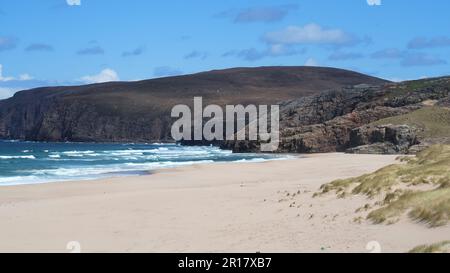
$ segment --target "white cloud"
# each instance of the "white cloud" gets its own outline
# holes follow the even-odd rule
[[[32,82],[33,78],[28,74],[21,74],[18,78],[9,76],[4,76],[3,73],[3,66],[4,65],[0,64],[0,100],[5,99],[11,97],[15,93],[20,90],[26,89],[26,86],[29,86],[30,82]]]
[[[102,70],[99,74],[95,75],[85,76],[81,78],[82,81],[89,84],[94,83],[101,83],[115,81],[119,81],[120,79],[116,71],[113,70],[109,68]]]
[[[10,97],[16,93],[17,91],[26,89],[32,85],[33,85],[34,81],[33,82],[33,77],[26,73],[25,74],[21,74],[18,78],[9,76],[4,76],[3,73],[3,66],[4,65],[0,64],[0,100],[5,99]]]
[[[3,66],[4,65],[0,64],[0,82],[5,82],[14,80],[14,77],[4,77],[3,74]]]
[[[304,65],[307,66],[319,66],[318,62],[313,58],[308,58],[310,59],[307,59]]]
[[[339,29],[335,29],[325,28],[315,23],[311,23],[304,26],[289,26],[279,31],[277,31],[266,33],[263,39],[267,42],[271,44],[333,44],[340,45],[352,42],[355,38],[351,35]]]
[[[21,81],[24,81],[33,80],[34,78],[28,74],[26,72],[25,74],[21,74],[19,77],[20,82]]]
[[[380,6],[382,4],[381,1],[382,0],[367,0],[367,4],[371,6]]]
[[[22,88],[10,88],[0,87],[0,100],[9,98],[13,96],[17,91],[22,90]]]
[[[17,80],[15,77],[7,76],[3,76],[3,66],[4,65],[0,64],[0,82],[20,81],[28,81],[33,79],[33,77],[26,73],[25,74],[21,74]]]
[[[431,78],[428,76],[421,76],[417,78],[401,78],[397,77],[387,78],[387,80],[394,82],[399,82],[410,81],[424,79]]]
[[[80,6],[81,4],[81,0],[66,0],[67,4],[71,6]]]
[[[387,78],[387,80],[397,83],[399,83],[405,81],[405,79],[401,78],[394,77],[392,78]]]

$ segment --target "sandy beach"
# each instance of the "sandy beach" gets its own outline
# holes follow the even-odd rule
[[[447,240],[450,233],[450,226],[431,229],[405,218],[393,225],[374,225],[366,221],[359,223],[354,222],[355,217],[365,215],[354,211],[368,202],[364,196],[352,196],[345,199],[338,199],[332,194],[317,198],[311,197],[321,185],[335,179],[357,176],[396,162],[396,156],[378,155],[352,155],[335,153],[329,154],[308,155],[304,158],[256,163],[236,163],[195,165],[181,168],[161,170],[147,176],[123,177],[92,181],[69,182],[0,187],[0,252],[68,252],[66,245],[73,240],[79,242],[82,252],[311,252],[370,252],[365,248],[370,241],[378,241],[382,252],[405,252],[418,245]]]

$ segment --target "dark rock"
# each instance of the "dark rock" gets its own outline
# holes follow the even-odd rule
[[[443,107],[450,107],[450,96],[447,96],[447,97],[439,101],[437,105]]]
[[[314,67],[261,67],[257,68],[238,68],[213,71],[188,75],[133,82],[113,82],[80,86],[38,88],[19,92],[10,99],[0,101],[0,138],[45,141],[71,141],[128,142],[173,141],[170,135],[171,124],[174,120],[170,116],[171,108],[178,104],[192,105],[195,96],[203,97],[204,104],[217,104],[221,106],[241,104],[275,104],[281,101],[290,100],[312,95],[324,90],[364,83],[383,84],[387,81],[358,73],[339,69]]]
[[[415,89],[409,90],[410,82],[380,86],[362,85],[324,92],[316,95],[289,101],[281,104],[280,139],[280,145],[277,152],[292,152],[303,153],[357,151],[354,147],[376,144],[372,147],[365,147],[364,151],[372,149],[373,153],[407,153],[410,146],[414,145],[419,142],[413,129],[402,126],[392,126],[377,128],[370,126],[366,128],[364,126],[385,118],[406,114],[426,106],[423,102],[433,100],[439,101],[448,99],[450,88],[450,80],[446,78],[419,81],[413,85],[426,86],[422,89]],[[259,152],[259,145],[245,142],[239,145],[232,141],[224,142],[223,147],[232,149],[237,152],[243,152],[248,151]],[[240,150],[241,147],[252,150]],[[386,146],[379,144],[386,142]]]
[[[420,141],[420,143],[416,145],[414,145],[409,148],[409,153],[411,154],[415,154],[426,149],[431,146],[440,144],[449,145],[450,145],[450,136],[446,137],[438,137],[428,138]]]
[[[359,154],[397,154],[400,152],[396,149],[398,148],[393,144],[389,142],[384,142],[386,143],[377,143],[366,145],[364,145],[352,148],[347,149],[346,153]]]
[[[408,153],[411,146],[419,144],[416,134],[416,129],[406,125],[381,125],[379,126],[362,126],[351,131],[349,144],[350,148],[345,152],[354,153],[387,153],[385,154],[401,153],[405,154]]]
[[[277,152],[300,153],[335,152],[406,153],[417,148],[418,140],[413,128],[402,126],[388,126],[374,127],[373,123],[385,118],[406,114],[427,106],[430,102],[438,106],[449,106],[450,78],[440,78],[400,83],[391,83],[375,78],[344,70],[323,68],[285,67],[266,67],[262,68],[241,68],[130,83],[109,83],[83,86],[44,88],[20,92],[11,99],[0,101],[0,138],[48,141],[113,141],[124,142],[172,141],[170,134],[171,122],[170,111],[175,104],[191,105],[194,96],[202,96],[205,104],[217,104],[221,106],[228,104],[280,104],[280,143]],[[203,141],[182,141],[186,145],[215,145],[238,152],[260,152],[260,143],[256,141]]]

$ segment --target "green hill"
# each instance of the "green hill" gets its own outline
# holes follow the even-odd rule
[[[450,137],[450,108],[444,107],[432,106],[420,109],[404,115],[396,116],[383,119],[373,123],[375,125],[392,124],[396,125],[400,125],[404,124],[416,127],[419,131],[418,130],[418,135],[422,138],[433,138]]]

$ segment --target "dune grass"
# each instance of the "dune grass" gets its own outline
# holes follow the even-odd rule
[[[450,241],[445,241],[441,242],[429,245],[423,245],[416,247],[410,251],[408,252],[413,253],[450,253]]]
[[[363,194],[371,198],[382,195],[385,199],[377,204],[381,207],[370,212],[366,217],[375,223],[393,223],[399,219],[406,211],[413,220],[425,223],[431,227],[441,226],[447,224],[450,218],[450,145],[437,145],[424,150],[415,157],[402,157],[403,164],[396,164],[385,167],[373,173],[354,178],[339,180],[334,181],[328,184],[322,185],[320,194],[324,194],[328,192],[333,192],[337,193],[339,197],[344,197],[350,194]],[[418,190],[419,186],[426,186],[427,190]]]
[[[407,192],[398,197],[395,201],[389,202],[383,207],[369,213],[368,218],[375,223],[391,222],[392,223],[396,221],[406,210],[409,210],[408,215],[413,219],[420,222],[423,222],[431,227],[443,226],[449,221],[450,215],[450,188],[443,188],[430,191]]]

